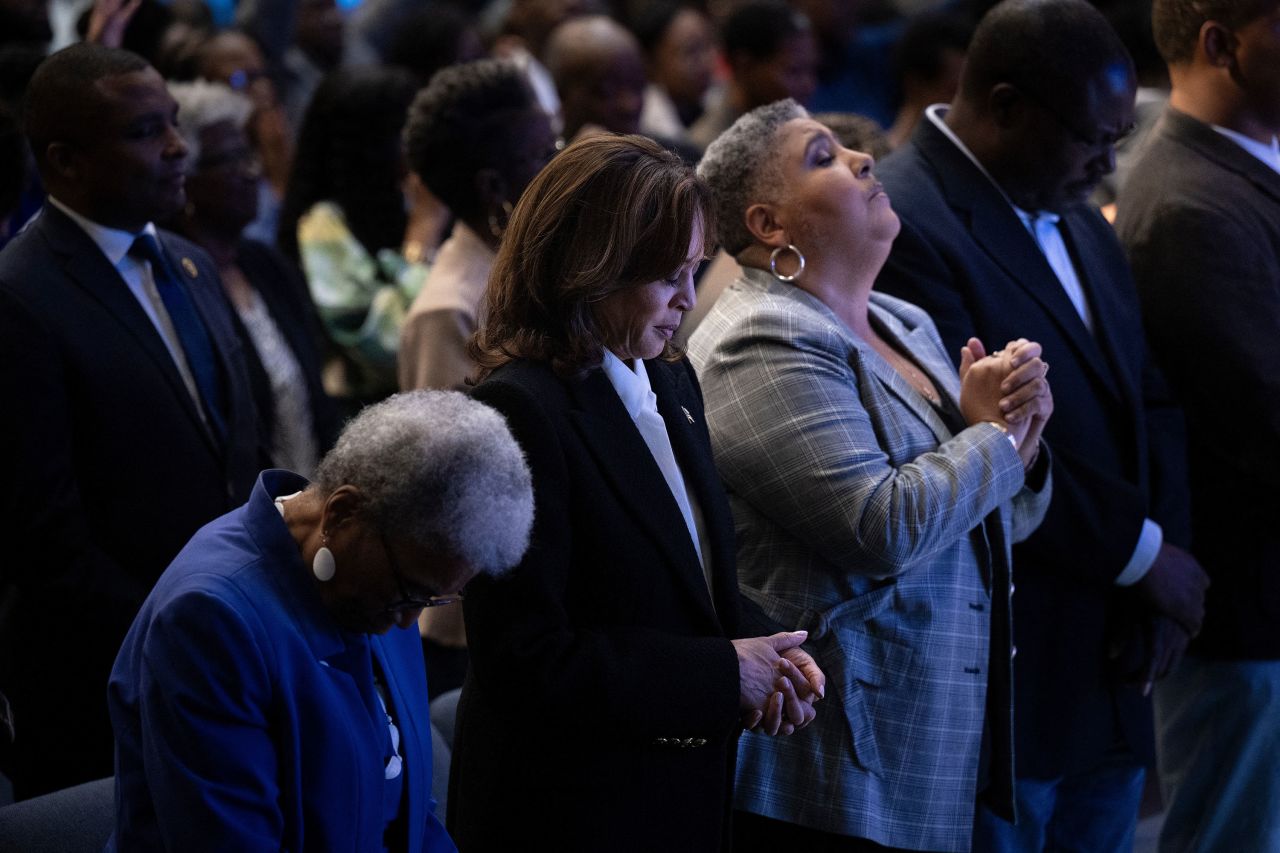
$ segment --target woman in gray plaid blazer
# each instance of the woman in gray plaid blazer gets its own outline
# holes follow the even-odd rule
[[[741,742],[736,798],[735,850],[854,850],[890,848],[968,851],[976,796],[1012,806],[1010,545],[1036,528],[1049,501],[1047,452],[1040,452],[1039,433],[1053,406],[1037,344],[1017,340],[992,357],[971,340],[958,378],[931,319],[917,307],[871,290],[898,229],[898,220],[871,170],[871,157],[840,147],[830,132],[789,100],[747,114],[710,147],[698,171],[713,187],[723,246],[746,270],[722,296],[691,338],[690,355],[700,374],[716,463],[728,488],[736,524],[740,587],[784,626],[809,630],[809,647],[829,677],[828,702],[839,702],[804,732],[785,741],[746,735]]]

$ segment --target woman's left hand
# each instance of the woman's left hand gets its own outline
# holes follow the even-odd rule
[[[1049,364],[1040,358],[1042,350],[1039,344],[1025,339],[1019,339],[1008,343],[1000,355],[1007,363],[1010,371],[1000,386],[1004,395],[999,404],[1009,424],[1019,424],[1027,420],[1027,431],[1018,450],[1025,467],[1029,469],[1037,457],[1040,437],[1045,425],[1052,414],[1054,405],[1051,388],[1047,378]]]

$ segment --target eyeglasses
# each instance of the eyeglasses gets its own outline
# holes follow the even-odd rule
[[[1029,90],[1020,88],[1019,91],[1049,114],[1075,141],[1091,149],[1112,149],[1122,144],[1135,130],[1136,124],[1131,122],[1119,132],[1111,133],[1086,133],[1067,119],[1044,99]]]
[[[426,608],[444,606],[460,602],[464,599],[461,593],[450,595],[424,595],[411,593],[405,584],[403,577],[388,541],[383,533],[378,534],[383,545],[393,577],[396,583],[400,599],[384,608],[389,611]]]

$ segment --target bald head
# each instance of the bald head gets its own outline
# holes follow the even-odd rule
[[[565,136],[572,137],[586,124],[595,124],[609,131],[620,133],[637,133],[646,82],[643,58],[638,42],[631,33],[610,18],[603,16],[588,16],[569,20],[557,27],[548,43],[544,61],[554,80],[562,102]]]

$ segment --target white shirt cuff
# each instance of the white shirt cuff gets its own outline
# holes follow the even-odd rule
[[[1119,586],[1132,586],[1145,576],[1153,564],[1163,543],[1163,532],[1161,527],[1151,519],[1145,519],[1138,542],[1128,563],[1121,573],[1116,578],[1114,583]]]

